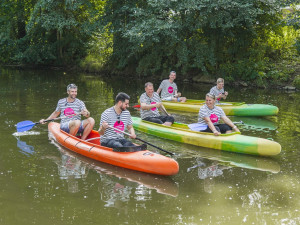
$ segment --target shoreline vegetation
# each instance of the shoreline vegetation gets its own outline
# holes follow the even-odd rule
[[[0,66],[38,69],[45,68],[101,74],[128,76],[140,78],[145,77],[165,78],[171,69],[178,73],[178,78],[185,82],[214,83],[218,77],[224,78],[227,84],[244,87],[300,89],[300,7],[291,0],[275,0],[271,2],[230,0],[206,2],[194,1],[184,3],[171,1],[165,2],[142,1],[134,0],[130,2],[90,0],[67,1],[43,0],[27,0],[15,2],[5,0],[0,3]]]

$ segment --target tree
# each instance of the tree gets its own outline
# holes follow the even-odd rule
[[[99,0],[39,0],[28,2],[30,1],[18,1],[20,7],[13,7],[10,1],[4,0],[7,2],[1,3],[7,10],[3,14],[8,15],[15,12],[28,16],[22,17],[20,21],[25,25],[26,24],[20,35],[11,35],[6,39],[14,42],[15,48],[10,59],[29,64],[50,64],[54,65],[65,64],[73,64],[85,56],[89,41],[94,32],[99,31],[99,26],[100,18],[103,6],[103,2]],[[11,23],[8,27],[13,30],[19,27]],[[10,19],[8,16],[1,21],[6,22]],[[6,47],[2,44],[2,49]],[[24,7],[28,5],[30,7]]]
[[[171,69],[178,70],[185,74],[192,73],[202,73],[232,76],[242,76],[253,79],[257,74],[257,61],[264,57],[268,48],[265,44],[271,33],[280,32],[280,23],[281,17],[279,0],[272,1],[214,0],[157,1],[153,0],[143,1],[126,1],[108,0],[106,6],[106,24],[111,24],[111,31],[114,35],[114,53],[112,59],[118,69],[135,68],[137,73],[142,74],[165,73]]]

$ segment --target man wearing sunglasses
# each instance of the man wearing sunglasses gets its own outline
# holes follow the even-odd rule
[[[130,134],[130,138],[136,138],[135,132],[134,130],[130,112],[126,109],[129,107],[129,101],[130,97],[126,93],[120,92],[116,97],[115,101],[115,105],[112,107],[107,109],[101,114],[100,127],[98,131],[101,136],[101,145],[112,148],[124,147],[128,147],[135,146],[132,142],[124,138],[124,134],[118,130],[124,131],[126,127]]]
[[[82,133],[81,139],[85,140],[93,128],[95,123],[94,119],[90,116],[90,112],[86,108],[85,104],[77,98],[77,86],[74,84],[68,84],[67,89],[68,97],[59,100],[55,111],[45,120],[49,120],[57,118],[58,116],[68,108],[70,108],[74,111],[75,115],[64,115],[67,117],[62,117],[60,125],[60,129],[74,136],[78,133]],[[85,116],[87,119],[81,121],[81,115]],[[44,119],[40,119],[40,123],[44,123]]]

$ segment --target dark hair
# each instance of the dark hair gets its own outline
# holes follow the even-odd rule
[[[119,92],[121,93],[118,93],[115,99],[115,103],[118,103],[120,101],[125,102],[125,100],[129,100],[130,98],[130,96],[123,92]]]

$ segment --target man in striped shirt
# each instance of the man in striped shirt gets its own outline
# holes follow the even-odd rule
[[[101,136],[101,145],[112,148],[122,147],[126,147],[135,146],[132,142],[124,138],[123,130],[124,131],[126,127],[130,134],[130,138],[136,138],[135,132],[132,124],[133,124],[130,113],[127,109],[129,106],[129,101],[130,97],[125,93],[120,92],[116,97],[115,104],[113,107],[107,109],[101,114],[100,127],[98,131]]]
[[[167,126],[171,126],[172,125],[174,121],[174,117],[173,117],[168,114],[167,114],[166,110],[162,104],[161,100],[157,92],[154,92],[153,84],[151,82],[147,82],[145,85],[145,93],[144,93],[140,96],[141,110],[140,109],[141,119],[144,120],[149,121],[155,123],[162,124]],[[158,108],[163,111],[166,115],[165,116],[161,116],[158,110]]]
[[[55,111],[45,120],[49,120],[57,118],[62,112],[64,113],[67,108],[73,109],[76,115],[72,116],[62,117],[60,125],[60,129],[74,136],[78,133],[82,133],[81,139],[85,140],[93,128],[95,123],[94,119],[90,116],[90,112],[86,108],[85,104],[80,99],[76,98],[77,94],[77,86],[74,84],[68,84],[67,89],[68,97],[59,100]],[[81,115],[85,116],[88,119],[81,121]],[[41,119],[40,122],[44,124],[44,119]]]
[[[209,93],[215,96],[216,98],[216,102],[219,103],[219,102],[223,97],[224,101],[228,95],[228,92],[226,91],[224,91],[224,79],[222,78],[218,78],[217,81],[217,85],[211,88]]]
[[[176,78],[176,73],[175,71],[171,71],[169,75],[169,79],[163,80],[160,85],[157,91],[158,95],[161,91],[161,96],[162,100],[171,101],[185,102],[186,100],[186,98],[185,97],[181,97],[181,93],[176,91],[178,91],[178,89],[176,84],[174,81]]]

